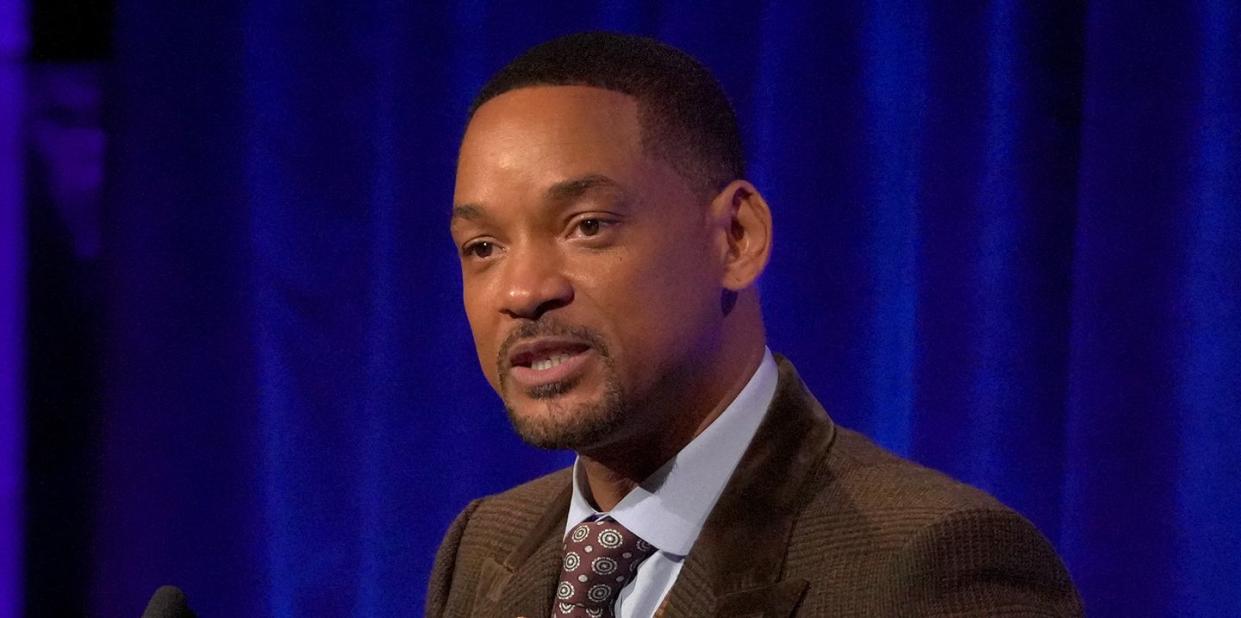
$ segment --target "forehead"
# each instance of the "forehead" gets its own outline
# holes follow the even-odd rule
[[[621,179],[643,163],[637,101],[622,93],[586,86],[539,86],[518,89],[500,95],[479,107],[467,128],[459,154],[456,187],[458,200],[484,200],[487,196],[473,194],[498,185],[521,183],[546,186],[567,178],[589,174],[604,174]]]

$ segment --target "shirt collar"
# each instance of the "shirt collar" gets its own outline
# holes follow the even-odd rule
[[[586,482],[580,460],[574,460],[573,489],[565,533],[581,522],[598,517],[610,517],[662,551],[681,556],[688,554],[715,504],[753,437],[774,396],[778,378],[778,370],[770,350],[765,348],[763,358],[754,374],[736,397],[712,423],[671,459],[627,495],[609,513],[600,513],[592,507],[582,491]]]

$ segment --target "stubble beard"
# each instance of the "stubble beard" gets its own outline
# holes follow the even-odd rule
[[[597,400],[572,404],[561,401],[561,397],[580,385],[580,379],[572,379],[527,389],[523,397],[528,407],[539,408],[526,413],[519,412],[513,402],[514,396],[509,390],[511,386],[504,378],[503,364],[500,375],[501,395],[509,420],[518,436],[525,442],[536,447],[551,450],[581,450],[604,442],[621,428],[629,414],[628,398],[624,394],[607,348],[596,334],[588,330],[551,323],[538,325],[519,334],[528,335],[537,330],[541,334],[571,335],[589,342],[601,361],[602,377],[602,391]]]
[[[552,450],[581,450],[604,442],[621,428],[628,415],[625,400],[616,381],[611,379],[605,381],[603,392],[597,401],[568,404],[558,400],[560,396],[576,387],[576,382],[563,382],[543,386],[527,391],[526,395],[534,406],[545,406],[545,409],[525,414],[519,413],[505,396],[505,405],[509,419],[519,437],[528,444],[540,448]]]

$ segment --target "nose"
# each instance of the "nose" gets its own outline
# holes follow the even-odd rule
[[[561,262],[554,250],[542,250],[532,247],[527,247],[521,250],[512,250],[506,258],[502,292],[501,312],[509,316],[518,319],[537,320],[546,312],[566,305],[572,301],[574,293],[573,286],[563,271]]]

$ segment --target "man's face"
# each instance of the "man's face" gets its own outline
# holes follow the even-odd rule
[[[636,100],[620,93],[578,85],[521,88],[496,97],[479,108],[466,131],[458,164],[451,232],[462,259],[464,302],[483,372],[504,402],[519,433],[530,443],[550,448],[586,449],[659,431],[669,408],[681,403],[695,374],[695,359],[709,354],[721,327],[721,257],[709,230],[705,196],[696,193],[668,164],[643,152]]]

